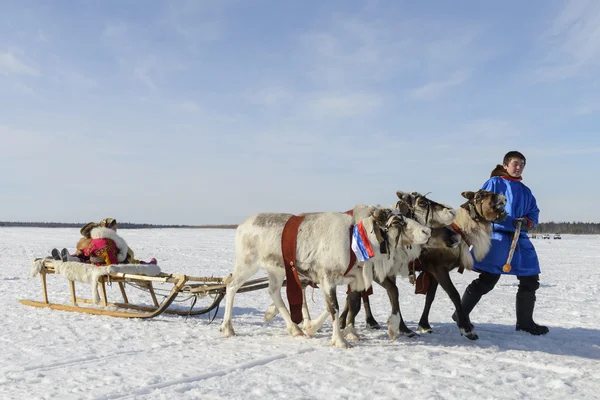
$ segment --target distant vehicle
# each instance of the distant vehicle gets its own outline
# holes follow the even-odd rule
[[[554,235],[554,239],[561,239],[561,235],[557,233]]]
[[[550,235],[548,234],[543,234],[542,239],[550,239]]]

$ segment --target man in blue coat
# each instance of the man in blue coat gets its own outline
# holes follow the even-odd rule
[[[525,331],[534,335],[542,335],[550,332],[547,327],[536,324],[533,320],[533,314],[536,297],[535,293],[539,286],[539,278],[540,268],[538,258],[534,247],[527,235],[527,231],[537,225],[539,213],[535,198],[529,188],[523,184],[521,176],[526,164],[526,157],[518,151],[509,151],[503,159],[503,165],[499,165],[492,171],[490,179],[483,185],[483,189],[506,195],[507,201],[505,208],[508,216],[502,223],[493,223],[493,230],[491,235],[492,243],[490,251],[482,261],[475,263],[474,270],[480,273],[479,277],[472,282],[466,289],[461,301],[464,311],[469,314],[483,296],[492,290],[502,274],[509,274],[518,276],[519,283],[516,299],[516,330]],[[517,246],[512,259],[510,272],[504,272],[503,267],[506,263],[514,233],[519,222],[521,223],[521,230],[518,240]]]

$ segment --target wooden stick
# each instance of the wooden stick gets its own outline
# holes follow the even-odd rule
[[[513,237],[511,245],[506,264],[503,267],[503,271],[507,273],[510,272],[512,268],[510,264],[512,260],[516,247],[520,233],[522,221],[520,219],[517,223],[516,229]]]
[[[118,282],[119,286],[123,299],[124,303],[129,303],[125,289],[124,283],[122,282]]]
[[[148,284],[148,289],[151,296],[153,302],[156,307],[160,306],[156,297],[154,289],[151,281],[149,281]]]
[[[72,300],[72,303],[75,307],[77,304],[76,299],[75,282],[71,280],[69,280],[71,296]]]
[[[106,283],[104,275],[100,280],[100,284],[101,294],[103,305],[105,307],[107,307],[108,303],[106,288]]]
[[[40,272],[41,281],[43,296],[45,305],[46,304],[48,304],[47,284],[46,279],[46,272],[42,267],[42,270]]]

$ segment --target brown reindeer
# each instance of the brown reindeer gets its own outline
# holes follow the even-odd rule
[[[449,272],[456,268],[472,269],[474,263],[473,257],[479,261],[486,255],[490,248],[491,242],[490,236],[493,222],[499,222],[505,219],[507,214],[504,208],[506,201],[505,196],[484,190],[480,190],[476,192],[463,192],[462,196],[468,200],[457,210],[457,214],[452,226],[462,236],[463,240],[457,248],[424,248],[419,258],[420,266],[424,274],[430,274],[425,306],[417,328],[420,333],[432,332],[429,322],[429,313],[439,283],[449,296],[456,308],[455,319],[462,335],[472,340],[478,339],[468,315],[464,311],[461,304],[461,298],[450,277]],[[468,249],[471,245],[473,254]]]

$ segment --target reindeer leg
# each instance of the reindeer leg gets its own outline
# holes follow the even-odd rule
[[[281,295],[281,289],[285,275],[277,276],[271,273],[268,274],[269,280],[269,285],[268,290],[274,304],[283,318],[286,324],[287,331],[290,335],[295,336],[303,336],[304,334],[297,324],[292,321],[290,314],[285,304]]]
[[[325,310],[316,320],[309,320],[309,322],[308,323],[304,323],[303,328],[307,336],[312,337],[319,330],[330,315],[329,311]]]
[[[389,318],[388,323],[388,334],[391,340],[395,340],[399,333],[408,337],[414,337],[418,335],[415,332],[409,329],[406,325],[402,317],[399,304],[399,292],[395,280],[395,276],[393,277],[386,277],[380,284],[386,289],[392,308],[392,313]]]
[[[349,310],[347,319],[347,323],[344,330],[344,335],[348,340],[356,342],[359,338],[356,332],[355,327],[355,318],[357,314],[360,310],[361,302],[361,292],[351,291],[353,292],[348,293],[346,300],[346,304]]]
[[[451,280],[448,269],[444,267],[435,269],[434,276],[442,287],[446,292],[455,306],[458,319],[457,324],[462,334],[470,340],[474,340],[478,339],[478,335],[474,332],[468,315],[464,311],[461,302],[460,295]]]
[[[350,308],[349,303],[349,299],[347,295],[345,305],[343,312],[340,315],[340,327],[341,329],[345,329],[346,325],[347,316]]]
[[[226,284],[226,302],[222,325],[221,326],[221,331],[225,337],[236,336],[232,325],[232,312],[234,299],[235,295],[241,286],[253,275],[258,271],[258,267],[255,265],[251,265],[236,263],[236,267],[233,274]]]
[[[332,318],[333,324],[332,345],[336,347],[343,348],[347,348],[352,347],[344,338],[341,331],[340,327],[339,314],[339,306],[338,304],[335,285],[330,285],[328,281],[324,279],[323,286],[323,292],[325,295],[326,307],[330,314]]]
[[[302,307],[303,325],[303,329],[307,329],[310,323],[311,319],[310,314],[308,308],[306,296],[306,291],[307,287],[304,285],[302,285],[302,290],[303,302]]]
[[[365,294],[362,298],[363,303],[366,316],[365,317],[366,323],[368,328],[373,329],[381,329],[381,327],[377,321],[375,320],[371,310],[369,296]]]
[[[310,315],[307,304],[306,295],[306,286],[302,285],[302,289],[303,303],[302,307],[303,323],[303,328],[306,329],[309,324],[311,320]],[[274,302],[265,310],[264,322],[267,323],[271,321],[279,312],[277,307]]]
[[[266,310],[265,312],[264,321],[266,323],[270,322],[279,312],[275,304],[276,303],[272,303]]]
[[[418,326],[418,333],[432,333],[432,329],[429,323],[429,315],[432,304],[434,301],[436,293],[438,286],[438,282],[436,278],[432,275],[430,278],[429,286],[426,297],[425,304]]]

